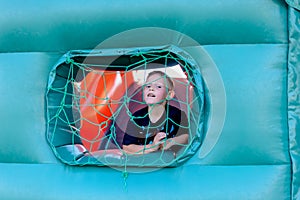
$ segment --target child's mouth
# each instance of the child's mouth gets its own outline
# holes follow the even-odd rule
[[[154,97],[156,96],[152,93],[150,93],[146,96],[149,97]]]

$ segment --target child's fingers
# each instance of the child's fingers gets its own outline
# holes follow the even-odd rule
[[[161,138],[165,138],[166,137],[166,133],[164,132],[159,132],[157,135]]]
[[[162,132],[161,132],[157,133],[157,134],[154,139],[155,144],[156,143],[161,142],[161,140],[162,140],[166,137],[166,133]]]

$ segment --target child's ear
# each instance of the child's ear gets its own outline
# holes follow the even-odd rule
[[[168,93],[167,100],[171,100],[170,99],[174,98],[175,94],[174,90],[170,90]]]

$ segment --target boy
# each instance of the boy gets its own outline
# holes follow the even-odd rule
[[[131,154],[140,154],[153,152],[159,150],[168,150],[177,145],[184,145],[188,143],[188,130],[187,132],[188,122],[185,113],[173,106],[169,105],[168,100],[172,99],[175,95],[174,88],[174,84],[171,78],[161,71],[152,71],[147,77],[145,86],[143,88],[143,100],[148,106],[132,114],[133,115],[132,120],[129,121],[122,143],[124,152]]]

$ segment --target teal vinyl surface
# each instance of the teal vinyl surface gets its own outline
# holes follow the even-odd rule
[[[0,199],[31,199],[56,199],[190,199],[212,200],[241,199],[300,200],[300,137],[300,75],[300,53],[299,0],[268,0],[238,1],[230,0],[225,2],[221,0],[181,1],[160,0],[150,1],[96,1],[71,0],[57,1],[23,1],[14,0],[0,2],[0,112],[1,127],[0,132]],[[220,135],[207,134],[204,138],[203,144],[194,155],[178,167],[157,169],[150,172],[132,173],[124,180],[124,169],[117,170],[108,167],[86,166],[70,166],[63,163],[55,156],[47,140],[46,93],[51,69],[66,52],[73,50],[91,50],[102,42],[122,32],[143,27],[151,27],[166,28],[187,35],[199,44],[186,42],[177,34],[162,36],[158,33],[157,40],[136,42],[144,47],[174,44],[178,44],[195,58],[200,47],[204,49],[213,61],[224,88],[219,87],[219,79],[213,75],[209,66],[200,66],[203,78],[208,87],[205,94],[207,99],[216,98],[216,103],[225,102],[226,112]],[[135,44],[125,38],[114,43],[104,43],[103,47],[112,48],[134,48]],[[211,110],[218,107],[209,101],[206,106]],[[225,99],[220,95],[224,89]],[[211,121],[211,126],[216,125]]]

